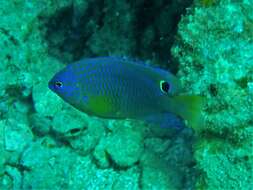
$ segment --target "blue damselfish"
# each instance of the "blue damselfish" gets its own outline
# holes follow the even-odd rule
[[[68,65],[62,70],[55,74],[53,78],[49,81],[49,88],[74,107],[88,114],[104,118],[119,119],[138,119],[159,124],[163,127],[170,126],[168,122],[169,118],[172,114],[186,121],[190,127],[195,127],[201,125],[201,116],[200,112],[203,104],[203,98],[195,95],[180,95],[180,83],[176,77],[170,73],[159,68],[153,67],[139,61],[133,61],[125,58],[111,57],[87,58]]]

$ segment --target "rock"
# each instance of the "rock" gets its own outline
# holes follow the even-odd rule
[[[53,116],[62,109],[62,100],[56,95],[48,89],[47,81],[44,81],[37,84],[33,87],[32,95],[34,103],[34,107],[37,112],[43,116]]]
[[[66,139],[74,149],[79,151],[81,154],[85,155],[91,152],[95,147],[98,143],[100,138],[105,134],[105,128],[104,123],[98,120],[91,119],[89,122],[88,128],[82,131],[81,131],[80,135]]]
[[[252,141],[253,137],[252,128],[252,93],[250,93],[251,84],[253,80],[252,70],[253,66],[252,56],[253,42],[252,12],[253,6],[252,1],[242,1],[239,3],[232,1],[223,1],[195,1],[191,8],[187,9],[187,14],[181,17],[181,20],[178,26],[178,40],[176,40],[171,50],[172,55],[177,62],[180,63],[178,74],[183,87],[188,94],[197,94],[206,98],[205,104],[202,110],[205,122],[201,126],[194,128],[195,133],[198,137],[193,150],[188,153],[187,152],[181,157],[184,162],[190,161],[191,162],[188,155],[194,153],[196,163],[195,167],[199,170],[202,171],[197,179],[197,186],[193,189],[252,189],[252,167],[248,166],[253,163],[252,150]],[[171,153],[177,155],[181,155],[179,148],[171,149]],[[247,151],[250,146],[251,151]],[[242,152],[248,152],[246,155]]]
[[[9,175],[5,174],[6,175],[0,175],[0,189],[4,190],[13,189],[13,181]]]
[[[72,170],[71,168],[69,179],[70,183],[69,185],[69,189],[77,189],[75,190],[84,189],[96,189],[111,190],[114,183],[118,180],[119,176],[118,172],[113,170],[114,169],[100,169],[95,166],[92,162],[90,158],[91,157],[87,157],[79,156],[76,160],[75,165],[73,165]]]
[[[140,172],[138,167],[133,167],[125,171],[121,171],[119,176],[115,182],[113,183],[112,190],[130,190],[128,189],[135,190],[139,190],[140,188],[139,186]]]
[[[150,167],[144,167],[142,172],[141,185],[143,190],[147,190],[154,189],[164,190],[175,189],[172,184],[172,183],[169,178],[169,176],[165,173],[161,171],[160,170],[159,168],[157,169]]]
[[[106,150],[109,155],[111,158],[118,166],[123,167],[127,167],[131,166],[138,161],[140,157],[143,150],[143,137],[141,133],[132,129],[128,127],[123,126],[119,128],[114,132],[108,136],[107,141]]]
[[[5,150],[12,152],[16,152],[21,153],[23,150],[25,146],[32,142],[33,138],[33,134],[30,129],[27,123],[23,123],[15,120],[14,119],[10,119],[6,122],[5,129],[5,134],[4,138],[5,144]]]
[[[1,154],[0,159],[0,176],[4,175],[5,169],[5,164],[8,157],[7,158],[7,153],[4,146],[4,129],[5,123],[4,121],[0,121],[0,156]]]
[[[144,144],[145,144],[145,148],[148,149],[149,149],[154,152],[159,154],[160,153],[166,152],[164,151],[170,146],[171,142],[171,140],[169,139],[164,140],[159,138],[146,138]]]
[[[48,118],[41,115],[37,113],[33,114],[31,114],[29,118],[30,122],[30,126],[33,132],[34,131],[36,134],[41,135],[46,135],[50,130],[51,125],[52,121]]]
[[[101,138],[93,153],[94,159],[95,157],[96,164],[97,164],[99,168],[108,168],[110,166],[110,162],[108,158],[108,154],[105,149],[106,147],[106,138]]]
[[[7,175],[11,177],[12,181],[12,189],[21,189],[22,187],[22,177],[21,173],[18,168],[17,168],[10,166],[6,166],[6,173],[9,174]]]
[[[20,164],[24,167],[29,169],[24,170],[23,185],[23,189],[50,189],[54,186],[56,190],[64,188],[64,189],[68,187],[71,168],[75,162],[77,155],[73,153],[66,147],[60,148],[52,148],[41,146],[41,144],[37,142],[30,145],[24,152],[20,160]]]
[[[23,189],[51,189],[53,186],[55,190],[67,189],[71,189],[75,190],[82,189],[101,189],[110,190],[119,178],[119,173],[111,169],[101,169],[97,168],[95,164],[92,163],[92,159],[88,156],[81,156],[74,152],[70,149],[65,147],[61,148],[56,147],[52,148],[42,146],[40,143],[34,143],[25,150],[21,158],[20,164],[25,168],[29,168],[24,171],[23,184]],[[132,181],[132,184],[136,183],[138,178],[133,178],[138,174],[134,174],[132,179],[127,179],[128,181]],[[129,172],[128,176],[130,177],[131,173]]]
[[[140,164],[142,172],[140,182],[142,189],[146,190],[153,189],[165,190],[172,189],[182,189],[182,183],[181,178],[179,178],[177,171],[169,166],[164,158],[158,154],[155,154],[146,150],[142,155],[140,162]]]
[[[64,111],[59,112],[54,116],[52,124],[52,128],[53,130],[61,135],[68,136],[74,136],[79,135],[82,130],[87,128],[88,124],[87,118],[79,112],[77,111],[68,110],[64,110]]]

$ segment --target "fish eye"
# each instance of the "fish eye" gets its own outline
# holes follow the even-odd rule
[[[62,88],[63,87],[63,83],[59,81],[56,81],[55,83],[55,87],[58,88]]]
[[[164,93],[168,93],[169,92],[171,87],[169,83],[163,80],[161,81],[160,82],[160,90]]]

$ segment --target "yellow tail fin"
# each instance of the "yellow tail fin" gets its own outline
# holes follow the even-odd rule
[[[180,95],[172,98],[170,103],[173,105],[172,108],[174,113],[178,115],[184,119],[190,127],[197,130],[202,126],[204,122],[203,117],[201,113],[201,111],[203,107],[204,101],[204,97],[199,96],[195,95]]]

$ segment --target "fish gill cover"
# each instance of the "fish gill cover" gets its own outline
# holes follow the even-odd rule
[[[184,1],[170,0],[153,1],[99,0],[52,0],[44,1],[13,0],[7,1],[1,0],[0,5],[0,90],[0,189],[115,189],[246,189],[252,189],[252,133],[253,59],[252,55],[253,1],[207,0]],[[105,120],[88,116],[72,108],[48,89],[47,84],[51,77],[67,64],[85,57],[109,56],[124,56],[146,60],[155,65],[172,71],[181,81],[186,94],[201,94],[208,99],[203,111],[207,123],[194,131],[186,127],[180,132],[174,130],[148,126],[141,121],[125,120]]]

